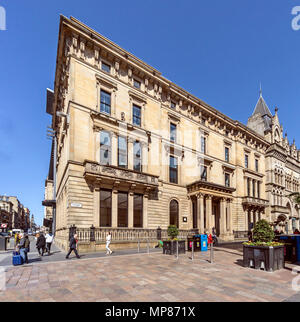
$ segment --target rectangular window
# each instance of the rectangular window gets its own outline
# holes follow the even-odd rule
[[[124,227],[128,227],[128,194],[123,192],[118,192],[118,227],[120,228]]]
[[[170,141],[174,142],[175,144],[177,140],[177,126],[175,124],[171,123],[170,126]]]
[[[100,134],[100,164],[103,165],[111,165],[111,140],[110,133],[105,131],[101,131]]]
[[[139,126],[141,126],[141,107],[137,106],[138,105],[133,105],[133,124]]]
[[[256,172],[259,172],[259,162],[257,158],[255,161],[255,166]]]
[[[228,162],[229,162],[229,148],[227,147],[225,147],[225,161]]]
[[[207,181],[207,167],[205,166],[201,166],[201,180],[203,181]]]
[[[110,73],[111,69],[111,66],[103,62],[102,63],[101,69],[106,72],[109,73]]]
[[[111,218],[112,220],[112,191],[110,190],[102,190],[101,188],[100,193],[100,226],[103,227],[111,227],[112,223]]]
[[[245,168],[248,168],[249,166],[249,156],[247,155],[245,155]]]
[[[253,180],[252,183],[252,194],[255,199],[255,192],[256,194],[255,187],[255,180]]]
[[[250,178],[247,178],[247,196],[250,196]]]
[[[101,89],[100,102],[100,112],[106,113],[109,114],[111,113],[111,94],[102,90]]]
[[[225,185],[226,187],[230,187],[230,175],[226,173],[225,176]]]
[[[139,194],[134,194],[134,228],[142,228],[143,226],[143,195]]]
[[[206,137],[203,137],[202,135],[201,140],[201,152],[204,154],[206,154]]]
[[[171,102],[171,107],[172,109],[176,109],[176,103],[172,101]]]
[[[118,166],[122,168],[127,168],[128,161],[127,154],[127,139],[124,137],[120,137],[122,136],[118,137]]]
[[[257,198],[260,198],[260,182],[257,182]]]
[[[138,89],[142,88],[141,87],[141,82],[137,80],[134,79],[134,87]]]
[[[134,170],[140,172],[142,172],[142,153],[141,146],[140,142],[136,141],[135,140],[133,148],[134,152]]]
[[[178,184],[178,173],[177,158],[173,156],[170,156],[170,161],[169,172],[170,182],[173,183]]]

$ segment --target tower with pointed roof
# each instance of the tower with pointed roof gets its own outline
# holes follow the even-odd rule
[[[260,94],[259,98],[252,115],[248,120],[248,122],[247,126],[256,132],[263,136],[266,136],[272,129],[272,114],[262,95],[262,91],[260,88]]]
[[[291,146],[286,135],[283,134],[283,127],[280,123],[278,113],[278,109],[276,106],[274,116],[270,111],[263,97],[261,88],[259,98],[252,115],[249,119],[247,126],[265,138],[271,144],[266,152],[266,160],[265,173],[267,178],[266,189],[266,193],[270,202],[269,216],[270,220],[279,231],[282,230],[287,233],[292,233],[296,228],[300,229],[300,210],[293,202],[289,195],[295,192],[299,192],[300,186],[300,150],[297,150],[295,140]]]

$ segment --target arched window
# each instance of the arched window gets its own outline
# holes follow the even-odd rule
[[[179,205],[177,201],[176,200],[172,200],[170,204],[170,225],[174,225],[178,227],[179,229]]]

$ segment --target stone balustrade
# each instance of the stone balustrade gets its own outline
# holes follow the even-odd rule
[[[115,180],[116,178],[121,179],[133,181],[151,186],[158,186],[158,177],[148,174],[131,170],[126,169],[122,169],[114,166],[101,165],[90,161],[85,161],[85,176],[87,177],[100,176],[104,176]]]
[[[157,233],[157,229],[139,229],[117,228],[76,228],[76,234],[78,235],[78,239],[80,243],[89,243],[93,238],[95,242],[99,242],[101,243],[106,241],[106,237],[109,231],[111,233],[113,242],[135,242],[140,241],[142,242],[147,240],[152,241],[157,240],[158,235]],[[197,229],[192,230],[179,230],[178,239],[185,239],[189,236],[198,233]],[[169,238],[166,230],[162,228],[161,233],[161,241]]]

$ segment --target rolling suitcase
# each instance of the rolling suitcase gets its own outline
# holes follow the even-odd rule
[[[22,259],[21,255],[13,255],[13,259],[12,261],[14,266],[18,266],[23,264],[23,257]]]

